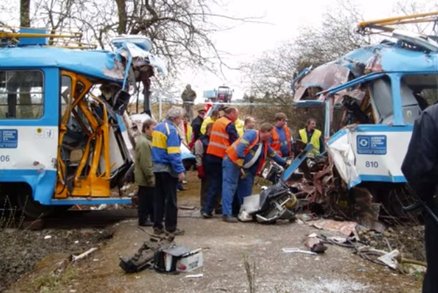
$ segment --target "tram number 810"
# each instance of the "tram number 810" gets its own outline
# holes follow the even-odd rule
[[[365,161],[365,167],[368,168],[377,168],[379,167],[379,163],[376,161]]]

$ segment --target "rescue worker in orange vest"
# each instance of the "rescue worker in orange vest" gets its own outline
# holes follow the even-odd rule
[[[213,124],[205,157],[205,169],[207,176],[207,180],[209,183],[207,194],[207,199],[205,207],[201,212],[202,217],[207,218],[211,218],[213,209],[214,209],[217,201],[217,196],[222,193],[222,160],[225,155],[226,149],[239,137],[234,123],[237,119],[239,114],[238,109],[231,107],[224,108],[224,116],[216,120]]]
[[[238,202],[242,205],[244,197],[251,195],[255,176],[261,171],[267,157],[271,158],[282,166],[286,166],[286,161],[277,154],[270,146],[270,141],[272,134],[272,124],[268,123],[263,123],[259,131],[252,129],[246,130],[243,136],[233,143],[227,150],[223,162],[222,206],[223,214],[223,220],[232,223],[237,222],[237,219],[232,216],[232,206],[233,198],[237,191]]]
[[[291,142],[292,138],[290,130],[287,126],[287,118],[286,114],[280,112],[275,114],[275,124],[272,130],[272,135],[270,147],[275,151],[282,157],[287,157],[291,156]]]
[[[299,137],[305,144],[310,143],[313,145],[313,149],[309,152],[315,156],[320,154],[325,151],[324,150],[324,146],[322,134],[320,130],[316,129],[316,120],[313,118],[309,118],[306,124],[306,128],[300,129],[299,132]]]

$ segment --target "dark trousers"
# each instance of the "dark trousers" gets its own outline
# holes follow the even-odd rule
[[[156,184],[155,188],[154,201],[154,213],[155,217],[154,222],[154,228],[163,229],[163,219],[165,216],[165,227],[167,231],[172,232],[176,230],[177,224],[177,187],[178,179],[170,175],[170,173],[164,172],[155,173]]]
[[[201,210],[204,210],[206,205],[207,199],[208,183],[208,179],[206,178],[202,178],[201,180],[200,197],[200,204]]]
[[[153,206],[154,200],[154,187],[139,186],[137,195],[138,197],[138,218],[139,224],[143,224],[147,222],[149,217],[152,223],[154,220]]]
[[[207,197],[206,203],[203,211],[210,214],[212,213],[214,208],[217,206],[218,196],[222,194],[222,159],[217,161],[206,161],[205,166],[207,177],[208,182]]]
[[[423,293],[434,293],[438,292],[438,223],[426,212],[424,212],[425,232],[425,242],[427,265],[427,269],[426,274],[423,281]],[[438,208],[437,204],[429,204],[434,213],[438,216]]]

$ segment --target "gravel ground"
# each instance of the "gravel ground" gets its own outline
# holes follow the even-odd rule
[[[0,291],[4,290],[10,284],[14,282],[23,274],[32,271],[35,265],[46,257],[54,254],[58,254],[62,255],[66,258],[73,254],[80,254],[91,247],[95,246],[109,236],[107,231],[100,229],[74,229],[70,230],[58,229],[46,229],[42,231],[35,231],[16,229],[0,229]]]
[[[0,229],[0,291],[15,292],[202,292],[250,292],[250,283],[257,292],[419,292],[422,278],[421,274],[408,275],[400,274],[386,267],[369,262],[352,253],[351,249],[330,245],[323,255],[288,254],[281,251],[283,247],[305,248],[303,243],[309,234],[323,232],[305,224],[283,223],[275,225],[262,225],[254,223],[244,223],[230,224],[222,222],[219,217],[208,220],[200,219],[198,210],[180,210],[179,221],[181,228],[186,229],[186,235],[176,237],[176,243],[193,249],[202,247],[204,258],[204,266],[190,274],[165,275],[149,270],[127,275],[119,267],[119,256],[132,256],[149,235],[137,228],[134,210],[97,211],[73,216],[68,214],[61,220],[55,218],[47,221],[44,230],[35,231],[6,228]],[[366,240],[380,249],[397,248],[410,257],[421,260],[424,255],[422,240],[422,227],[404,227],[392,229],[384,235],[371,232],[367,234]],[[189,177],[188,190],[179,193],[179,206],[193,207],[198,205],[196,180]],[[97,251],[88,257],[75,263],[69,261],[69,255],[82,253],[92,247],[98,247]],[[197,278],[187,278],[191,274],[203,274]],[[99,224],[97,228],[83,223]],[[245,269],[248,264],[251,268],[251,274]],[[254,278],[250,282],[248,275],[252,274]],[[332,233],[323,231],[326,236]]]
[[[131,256],[148,236],[137,228],[135,220],[127,220],[115,225],[115,236],[91,256],[74,264],[70,264],[59,274],[53,273],[60,270],[60,258],[45,260],[32,271],[11,287],[10,292],[235,292],[249,292],[249,283],[253,284],[256,292],[418,292],[421,285],[421,277],[400,274],[383,266],[369,262],[352,253],[351,249],[331,245],[323,255],[310,255],[295,253],[284,253],[281,248],[290,247],[305,249],[303,242],[308,234],[322,232],[305,224],[287,223],[268,226],[254,223],[227,224],[217,218],[206,220],[190,216],[180,217],[180,226],[186,230],[186,235],[176,237],[176,243],[193,249],[202,247],[205,266],[188,274],[168,275],[158,273],[152,270],[147,270],[134,274],[125,274],[118,265],[120,256]],[[249,281],[245,263],[249,264],[254,275],[253,282]],[[186,278],[191,274],[203,274],[198,278]]]

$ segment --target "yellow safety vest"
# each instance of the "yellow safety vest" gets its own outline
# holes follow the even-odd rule
[[[240,138],[243,135],[244,131],[244,121],[238,118],[234,123],[238,134]]]
[[[209,117],[205,118],[202,123],[200,130],[200,131],[203,136],[206,132],[206,128],[209,123],[213,123],[216,121],[212,119],[210,115]]]
[[[309,152],[312,153],[314,155],[319,155],[320,153],[320,140],[321,134],[322,134],[320,130],[315,129],[310,139],[310,143],[313,145],[313,149]],[[299,130],[299,134],[302,141],[307,144],[309,141],[308,137],[307,136],[307,132],[305,128]]]

